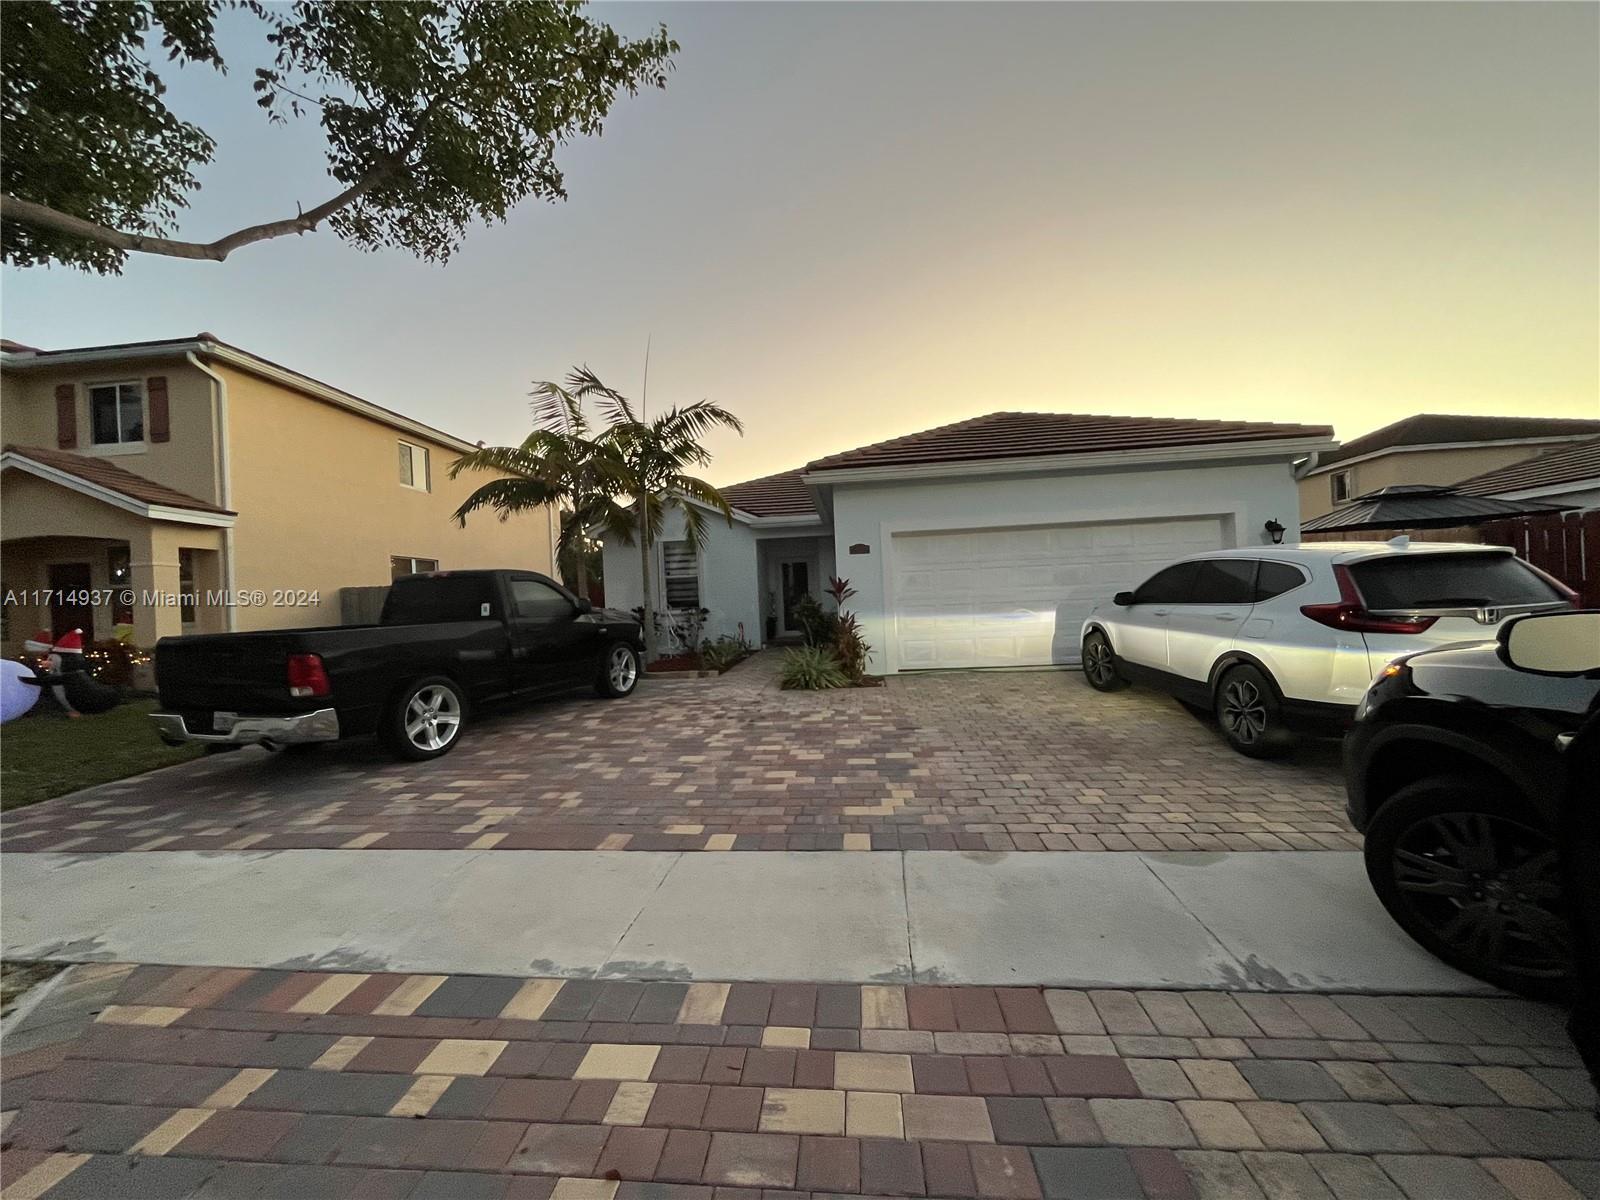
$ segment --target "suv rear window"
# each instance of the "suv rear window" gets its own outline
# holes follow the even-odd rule
[[[1405,610],[1430,608],[1504,606],[1558,602],[1563,598],[1542,578],[1511,554],[1430,555],[1384,557],[1351,565],[1351,573],[1368,608],[1376,610]]]
[[[1257,601],[1267,600],[1299,587],[1306,581],[1306,577],[1297,567],[1284,563],[1269,561],[1262,561],[1257,579],[1255,597]]]
[[[381,625],[419,624],[483,619],[482,605],[494,603],[490,577],[481,575],[424,575],[399,579],[392,584],[382,612]]]

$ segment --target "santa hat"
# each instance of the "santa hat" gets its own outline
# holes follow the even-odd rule
[[[41,630],[24,643],[24,648],[31,653],[42,654],[54,653],[71,654],[81,654],[83,650],[82,629],[74,629],[62,635],[59,639],[53,638],[48,630]]]

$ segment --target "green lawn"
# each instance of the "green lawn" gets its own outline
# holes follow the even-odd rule
[[[164,746],[146,715],[155,708],[155,701],[130,702],[104,714],[71,719],[41,700],[38,710],[0,727],[0,809],[11,810],[93,785],[107,782],[198,757],[204,749],[195,743],[178,749]]]

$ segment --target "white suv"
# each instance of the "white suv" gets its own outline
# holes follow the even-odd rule
[[[1386,543],[1326,542],[1217,551],[1181,560],[1092,611],[1082,629],[1083,670],[1091,686],[1113,692],[1133,681],[1149,683],[1215,712],[1226,740],[1241,753],[1266,758],[1290,744],[1290,727],[1339,723],[1349,719],[1373,678],[1396,657],[1439,645],[1492,639],[1500,622],[1519,614],[1574,606],[1577,594],[1500,546],[1416,542],[1401,537]]]

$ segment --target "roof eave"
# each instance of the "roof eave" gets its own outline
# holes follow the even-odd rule
[[[968,475],[1017,474],[1068,471],[1089,471],[1097,468],[1171,464],[1180,465],[1220,459],[1280,459],[1292,461],[1339,444],[1333,437],[1298,437],[1227,441],[1125,450],[852,467],[807,467],[801,477],[809,486],[828,486],[842,483],[888,481]]]
[[[1443,442],[1391,445],[1329,461],[1324,460],[1304,470],[1302,477],[1318,476],[1391,454],[1470,449],[1528,445],[1551,445],[1588,439],[1594,436],[1591,432],[1516,438],[1488,439],[1473,439]]]
[[[27,353],[6,351],[0,354],[0,366],[8,370],[30,371],[115,362],[181,359],[190,352],[229,365],[396,429],[467,454],[477,449],[477,445],[274,363],[226,343],[205,338],[136,344],[119,347],[96,347],[56,352]]]
[[[237,514],[231,511],[192,508],[143,500],[41,462],[14,451],[0,452],[0,470],[15,469],[111,506],[151,520],[202,526],[228,528],[234,526]]]

